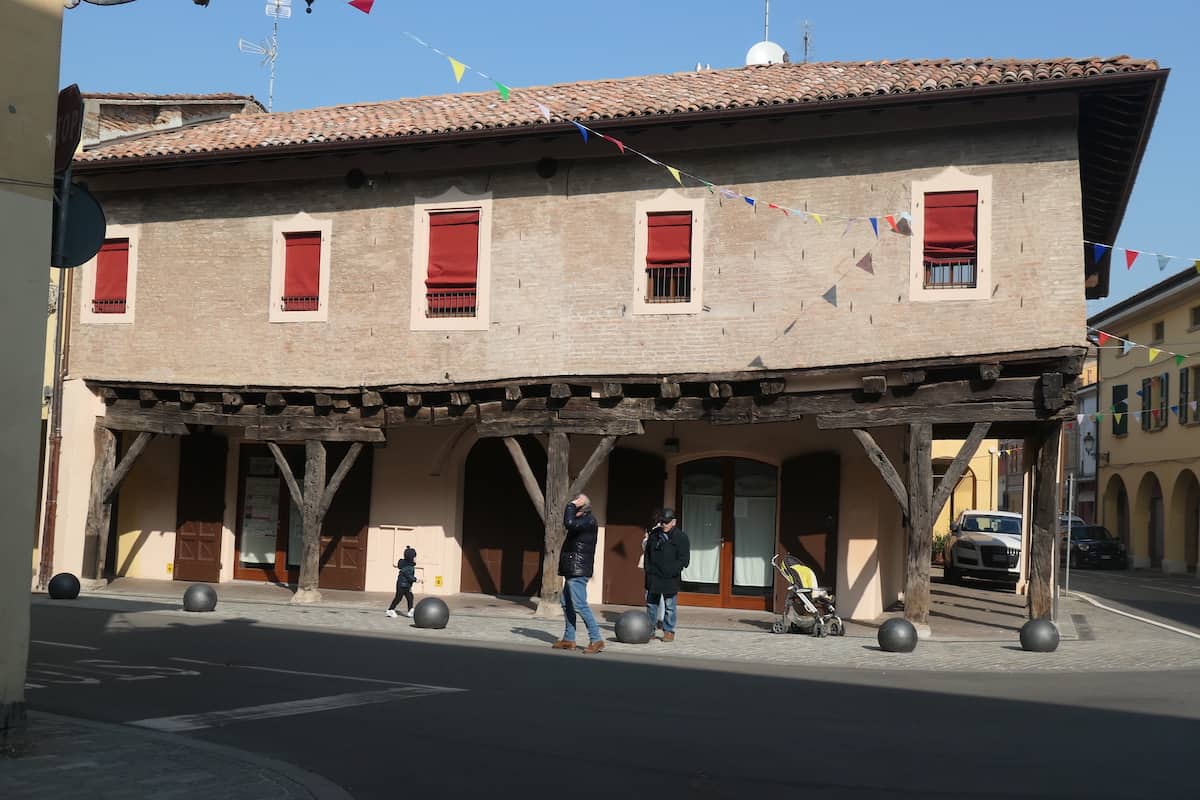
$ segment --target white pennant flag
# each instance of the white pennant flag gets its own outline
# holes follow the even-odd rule
[[[1082,425],[1086,415],[1081,413],[1077,415],[1077,424]]]

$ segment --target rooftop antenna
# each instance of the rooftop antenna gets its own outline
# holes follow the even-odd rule
[[[812,46],[812,25],[808,20],[804,20],[802,24],[803,58],[803,63],[808,63],[810,59]]]
[[[770,41],[769,32],[769,12],[770,0],[765,0],[764,7],[764,32],[763,41]]]
[[[746,59],[746,65],[760,65],[784,63],[789,61],[788,55],[782,47],[769,40],[769,12],[770,0],[764,0],[764,39],[749,50]]]
[[[271,113],[273,105],[273,95],[276,73],[276,64],[278,53],[278,31],[280,19],[287,19],[291,17],[291,0],[268,0],[265,9],[265,14],[273,19],[273,27],[271,36],[261,45],[244,39],[238,39],[238,48],[241,52],[256,55],[263,56],[262,65],[269,65],[269,84],[267,110]]]

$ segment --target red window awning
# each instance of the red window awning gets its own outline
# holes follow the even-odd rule
[[[665,213],[648,215],[647,255],[646,260],[648,269],[685,266],[691,265],[692,213],[688,213]]]
[[[321,232],[300,232],[298,233],[285,233],[285,268],[283,298],[284,311],[309,311],[318,309],[320,280]]]
[[[974,191],[925,193],[924,230],[924,252],[926,259],[962,259],[975,257],[977,253],[978,192]]]
[[[480,211],[455,211],[430,213],[429,250],[426,285],[430,289],[474,289],[477,284]]]
[[[126,310],[128,283],[129,239],[124,239],[105,240],[97,256],[96,276],[93,306],[95,313],[122,313]]]

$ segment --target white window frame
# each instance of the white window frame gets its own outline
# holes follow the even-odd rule
[[[634,315],[664,315],[697,314],[703,310],[704,241],[703,237],[706,203],[704,197],[690,197],[675,189],[669,189],[655,198],[639,201],[635,205],[635,242],[632,269],[633,293],[630,307]],[[691,299],[687,302],[646,302],[646,262],[648,243],[648,216],[653,213],[668,213],[673,212],[690,212],[692,216],[691,241]]]
[[[910,301],[921,302],[968,300],[988,300],[992,290],[992,175],[970,175],[953,166],[932,177],[923,181],[913,181],[911,189],[912,231],[910,254]],[[924,249],[925,217],[924,198],[926,193],[974,191],[978,192],[977,229],[976,282],[974,287],[952,288],[924,288]]]
[[[471,331],[488,330],[490,326],[491,243],[492,235],[492,192],[469,194],[453,186],[438,196],[415,198],[413,209],[413,244],[411,274],[410,330],[459,331]],[[430,214],[449,211],[477,211],[479,215],[479,237],[477,267],[475,316],[471,317],[428,317],[426,282],[429,256]]]
[[[81,276],[83,287],[80,309],[80,323],[85,324],[130,324],[135,323],[137,271],[140,231],[140,225],[110,225],[106,227],[105,240],[125,239],[129,242],[127,276],[126,307],[123,314],[93,312],[93,301],[96,287],[98,254],[83,265]]]
[[[312,322],[327,322],[329,312],[329,295],[332,236],[332,219],[317,219],[306,213],[301,212],[289,218],[274,221],[272,227],[272,246],[269,307],[269,321],[273,323]],[[310,311],[284,311],[282,305],[286,268],[286,245],[285,234],[319,232],[321,236],[321,246],[319,264],[318,309]]]

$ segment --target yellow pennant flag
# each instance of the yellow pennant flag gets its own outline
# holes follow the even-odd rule
[[[1152,347],[1148,348],[1149,354],[1149,363],[1153,363],[1157,357],[1161,354],[1162,350],[1155,348]]]
[[[448,59],[452,67],[457,82],[461,82],[463,76],[468,66],[452,57],[447,56]]]
[[[1114,413],[1114,419],[1119,426],[1125,413],[1121,412],[1122,413]]]
[[[665,167],[679,184],[682,186],[681,174],[679,170],[675,168],[670,166],[664,165]]]
[[[811,213],[810,216],[819,224],[823,224],[823,219],[821,215],[815,213]]]

